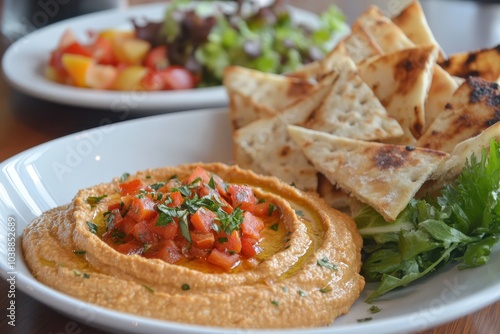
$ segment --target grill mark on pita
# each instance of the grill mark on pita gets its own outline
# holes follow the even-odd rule
[[[403,148],[402,150],[394,146],[381,146],[377,151],[373,157],[374,164],[382,170],[384,170],[401,167],[408,160],[408,156],[410,152]]]
[[[307,82],[298,82],[291,84],[286,94],[288,96],[294,97],[298,96],[305,95],[311,91],[311,84]]]
[[[397,64],[395,69],[394,76],[395,81],[399,83],[399,85],[397,89],[397,93],[405,95],[412,89],[415,82],[418,76],[425,67],[426,62],[429,56],[429,52],[409,52],[408,55],[409,57],[404,59]]]
[[[469,99],[470,103],[477,103],[481,101],[487,101],[490,106],[496,107],[498,106],[499,86],[497,83],[492,83],[476,78],[470,77],[472,78],[468,78],[468,84],[472,91]]]

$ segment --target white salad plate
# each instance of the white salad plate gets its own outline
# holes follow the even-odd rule
[[[353,306],[349,314],[339,317],[332,326],[309,329],[263,330],[231,330],[168,322],[124,313],[86,303],[41,284],[30,273],[23,258],[21,243],[23,231],[31,220],[46,210],[70,202],[79,189],[109,181],[114,177],[144,169],[199,161],[233,163],[232,150],[231,127],[225,109],[205,109],[153,116],[100,127],[60,138],[32,148],[0,163],[0,236],[2,243],[0,250],[0,275],[5,278],[9,275],[16,275],[16,287],[32,297],[60,312],[75,318],[83,324],[118,333],[211,333],[226,334],[233,333],[306,334],[408,333],[436,326],[473,312],[500,299],[500,247],[495,247],[487,264],[474,269],[458,270],[456,265],[450,265],[407,287],[390,293],[374,303],[381,311],[372,315],[369,310],[371,305],[363,302],[376,286],[368,284],[358,301]],[[4,242],[13,236],[8,223],[15,226],[15,257],[10,256]]]
[[[208,108],[219,107],[227,105],[227,94],[222,86],[186,90],[151,92],[132,92],[97,90],[80,88],[56,83],[50,81],[44,77],[44,69],[49,60],[51,51],[56,48],[60,37],[66,28],[70,28],[74,31],[78,39],[84,42],[89,39],[88,30],[96,31],[112,28],[132,29],[131,18],[140,19],[145,18],[161,22],[165,14],[166,4],[149,4],[129,8],[113,9],[84,15],[52,24],[31,33],[13,43],[5,52],[2,63],[4,73],[9,83],[18,90],[35,97],[53,102],[82,107],[97,108],[118,111],[126,108],[132,112],[141,113],[141,112],[156,113],[202,108]],[[314,27],[319,23],[318,18],[315,14],[290,6],[290,12],[294,21]],[[224,5],[232,5],[230,2]]]

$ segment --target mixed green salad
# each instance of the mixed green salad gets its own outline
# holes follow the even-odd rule
[[[223,69],[229,65],[238,65],[265,72],[282,73],[295,70],[303,64],[320,59],[331,49],[334,36],[345,27],[345,17],[337,7],[332,6],[320,15],[316,28],[295,22],[288,7],[280,0],[275,0],[266,6],[261,6],[258,1],[199,1],[175,0],[167,8],[163,22],[153,22],[135,27],[137,36],[152,43],[153,46],[166,45],[168,52],[168,60],[170,64],[184,67],[200,78],[199,86],[221,85]]]
[[[483,265],[488,261],[493,246],[498,242],[500,230],[500,143],[492,139],[488,152],[484,149],[480,158],[472,156],[454,183],[445,186],[438,197],[411,201],[394,223],[387,223],[383,217],[370,207],[367,206],[360,210],[355,219],[360,232],[364,239],[364,257],[362,273],[368,282],[380,282],[377,288],[369,297],[367,302],[371,302],[391,290],[408,284],[451,262],[459,262],[459,269],[471,268]]]

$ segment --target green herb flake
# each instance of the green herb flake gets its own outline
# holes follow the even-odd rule
[[[74,250],[73,253],[77,255],[82,255],[86,254],[86,251],[84,250]]]
[[[332,263],[330,263],[328,258],[327,257],[323,257],[323,258],[318,260],[317,263],[318,266],[320,266],[333,270],[337,270],[338,266]]]
[[[373,314],[380,312],[381,310],[378,306],[374,305],[372,305],[369,309],[370,313]]]
[[[268,215],[269,217],[273,215],[273,214],[276,210],[277,209],[275,205],[271,203],[270,202],[268,209]]]
[[[288,292],[288,288],[285,286],[283,286],[282,289],[283,292],[287,293]]]
[[[89,279],[90,277],[90,275],[86,273],[83,273],[82,277],[85,279]]]
[[[324,287],[319,289],[320,292],[323,293],[328,293],[332,291],[332,288],[328,285],[327,285]]]
[[[279,305],[279,301],[277,300],[272,300],[271,303],[276,306],[278,307]]]
[[[183,284],[181,287],[182,290],[185,291],[190,290],[190,285],[188,284]]]
[[[130,174],[128,173],[123,173],[120,178],[120,181],[123,183],[124,182],[129,178]]]
[[[304,217],[304,215],[303,211],[299,210],[295,210],[295,213],[300,217]]]
[[[226,237],[221,237],[217,239],[218,242],[222,244],[225,243],[226,243],[228,242],[228,238]]]
[[[146,285],[143,285],[144,288],[151,293],[154,293],[155,292],[154,289],[153,289],[150,287]]]
[[[279,225],[279,223],[276,223],[270,226],[270,228],[271,230],[278,231]]]
[[[95,207],[101,200],[107,197],[106,193],[105,195],[99,196],[90,196],[86,198],[86,202],[92,206],[90,207]]]
[[[371,317],[367,317],[365,318],[357,319],[357,322],[360,323],[370,321],[374,319]]]
[[[299,296],[302,297],[306,297],[307,295],[308,294],[304,291],[299,289],[298,292]]]
[[[98,226],[94,223],[88,221],[86,222],[90,232],[96,235],[97,235],[98,231]]]
[[[208,185],[210,188],[215,190],[216,188],[216,184],[214,180],[213,176],[212,176],[209,181],[208,184]]]

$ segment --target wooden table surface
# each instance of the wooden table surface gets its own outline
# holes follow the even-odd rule
[[[106,110],[99,110],[60,105],[36,99],[10,88],[3,77],[0,80],[0,162],[22,151],[39,144],[67,134],[99,126],[102,119],[108,119],[114,122],[124,121],[120,115]],[[423,0],[422,4],[430,25],[445,52],[450,53],[484,47],[489,47],[500,44],[500,5],[492,4],[480,4],[469,1],[449,1]],[[8,283],[0,279],[0,333],[91,333],[102,334],[107,333],[82,324],[56,312],[18,290],[16,292],[16,328],[7,325],[6,309],[8,305]],[[488,334],[498,333],[500,328],[500,301],[490,306],[447,324],[421,332],[431,334],[457,333]],[[344,11],[350,21],[362,12],[369,3],[376,3],[383,10],[390,12],[397,10],[398,1],[390,0],[369,1],[361,0],[354,1],[346,0],[331,1],[327,0],[303,1],[291,1],[297,7],[304,7],[314,12],[319,12],[327,8],[330,3],[337,3]],[[127,115],[126,120],[143,116],[145,114]],[[5,37],[2,41],[2,51],[9,41]],[[149,1],[134,0],[132,4]],[[1,222],[5,221],[6,217],[2,217]]]

